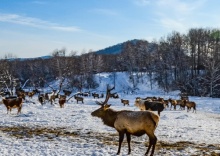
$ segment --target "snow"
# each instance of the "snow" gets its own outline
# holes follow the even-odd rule
[[[105,156],[116,155],[118,144],[118,135],[116,130],[103,124],[100,118],[92,117],[91,112],[99,108],[95,101],[102,101],[105,99],[93,99],[93,97],[84,97],[84,104],[77,104],[74,98],[64,105],[64,108],[60,108],[58,104],[52,105],[48,103],[43,106],[37,101],[37,94],[31,99],[27,99],[36,103],[24,102],[21,114],[17,115],[17,109],[13,109],[11,114],[7,114],[7,110],[3,104],[0,104],[0,155],[7,156],[15,155],[18,156],[72,156],[81,156],[85,155],[92,156]],[[159,156],[163,155],[168,156],[208,155],[215,154],[220,155],[220,98],[194,97],[189,97],[189,100],[197,102],[197,112],[194,113],[183,110],[171,110],[167,107],[161,114],[159,124],[155,132],[158,142],[155,151],[155,155]],[[157,88],[150,90],[147,86],[142,88],[135,94],[124,94],[123,89],[128,82],[122,73],[124,81],[120,79],[119,73],[117,74],[116,89],[118,91],[120,98],[127,99],[131,102],[129,106],[124,106],[119,99],[109,99],[109,103],[114,110],[125,110],[140,111],[134,105],[135,98],[140,97],[153,96],[166,98],[170,98],[178,99],[178,92],[174,92],[165,94]],[[148,143],[148,137],[145,135],[139,137],[132,136],[131,149],[131,156],[137,156],[143,155],[146,151],[145,143]],[[102,87],[96,90],[102,91],[106,90],[106,85],[109,81],[108,74],[101,74]],[[127,155],[127,142],[125,137],[121,150],[121,156]]]

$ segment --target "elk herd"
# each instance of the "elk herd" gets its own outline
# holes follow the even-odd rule
[[[183,110],[187,109],[188,113],[192,108],[194,113],[196,110],[196,102],[190,101],[187,95],[183,94],[180,95],[180,99],[174,99],[170,98],[166,99],[159,97],[135,97],[133,105],[141,111],[122,110],[118,111],[110,108],[111,104],[108,103],[109,98],[119,99],[119,95],[116,93],[110,93],[115,87],[110,88],[108,84],[105,98],[103,93],[99,94],[97,93],[83,92],[85,93],[80,92],[72,95],[72,91],[67,90],[63,90],[63,94],[60,94],[55,90],[49,93],[42,93],[37,89],[29,92],[25,92],[22,90],[16,90],[16,96],[6,96],[5,94],[1,94],[2,98],[2,102],[5,106],[7,110],[7,114],[11,112],[12,108],[17,108],[17,114],[21,113],[22,104],[26,99],[26,97],[29,97],[29,100],[33,98],[34,95],[37,95],[38,100],[41,105],[48,103],[50,103],[52,106],[55,102],[57,98],[60,108],[63,108],[65,103],[70,99],[74,97],[78,105],[79,102],[84,105],[84,98],[91,96],[97,100],[104,98],[104,102],[95,101],[101,107],[91,113],[91,115],[95,117],[101,118],[104,124],[113,128],[118,132],[119,136],[119,142],[117,154],[120,154],[121,146],[125,135],[126,135],[128,146],[128,154],[132,153],[131,152],[131,144],[130,146],[131,139],[131,135],[137,136],[141,136],[145,134],[149,137],[149,145],[146,151],[145,155],[148,155],[149,152],[151,156],[154,156],[154,152],[157,141],[157,137],[155,135],[155,131],[158,124],[161,112],[165,109],[170,110]],[[123,99],[121,98],[119,102],[124,106],[129,106],[131,102],[127,99]],[[152,112],[157,110],[157,113]],[[179,106],[179,108],[176,107]]]

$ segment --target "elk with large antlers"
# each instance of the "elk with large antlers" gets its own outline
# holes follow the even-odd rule
[[[114,87],[110,89],[108,85],[107,88],[107,92],[106,97],[104,102],[98,102],[96,103],[102,106],[98,109],[92,112],[91,115],[97,117],[101,118],[104,124],[111,127],[115,128],[118,131],[119,135],[119,143],[118,150],[117,154],[120,154],[121,145],[123,141],[125,133],[127,137],[128,147],[128,154],[130,154],[131,150],[130,143],[131,139],[131,135],[140,136],[147,134],[149,138],[149,145],[145,155],[149,155],[148,154],[152,146],[151,156],[153,156],[157,139],[157,138],[154,133],[159,121],[159,116],[156,114],[150,111],[135,111],[125,110],[117,111],[110,108],[111,105],[107,103],[110,96],[110,91],[114,89]]]

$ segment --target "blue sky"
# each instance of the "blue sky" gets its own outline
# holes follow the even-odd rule
[[[55,49],[66,49],[67,55],[72,51],[76,51],[80,54],[84,52],[99,50],[128,40],[137,39],[144,39],[149,41],[156,40],[167,35],[173,31],[177,31],[181,33],[185,33],[191,28],[220,28],[220,1],[218,0],[0,0],[0,58],[7,54],[11,54],[17,57],[21,57],[26,58],[43,56],[51,54]]]

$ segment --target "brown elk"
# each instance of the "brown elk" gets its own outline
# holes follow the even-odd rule
[[[63,108],[64,106],[65,101],[66,103],[66,95],[63,95],[59,97],[59,102],[60,108]]]
[[[51,106],[52,105],[54,101],[55,104],[55,99],[59,97],[58,96],[56,93],[56,90],[53,90],[52,93],[46,93],[45,95],[45,99],[49,99],[47,100],[51,102]]]
[[[181,110],[185,110],[185,105],[186,107],[184,100],[175,100],[177,101],[177,105],[181,106],[180,107],[179,109]],[[188,100],[187,99],[187,101],[188,101]]]
[[[7,115],[9,111],[11,113],[12,108],[17,108],[18,110],[17,114],[21,113],[22,103],[22,98],[21,97],[9,99],[2,98],[2,102],[3,102],[7,109]]]
[[[16,92],[17,97],[21,97],[24,101],[25,99],[25,93],[22,89],[21,91],[16,91]]]
[[[197,113],[196,112],[196,103],[192,101],[190,101],[184,100],[185,106],[187,107],[187,111],[188,113],[191,109],[192,108],[193,108],[193,112]]]
[[[30,91],[32,92],[28,92],[27,94],[29,98],[32,98],[34,96],[35,92],[36,91]]]
[[[123,141],[125,133],[127,137],[128,147],[128,154],[130,154],[131,150],[130,143],[131,139],[131,135],[140,136],[147,134],[149,138],[149,145],[145,155],[147,155],[152,147],[151,156],[153,156],[157,139],[157,138],[154,133],[159,121],[159,116],[156,114],[150,111],[133,111],[125,110],[117,111],[110,108],[111,104],[107,104],[107,102],[110,96],[110,91],[115,88],[114,87],[110,89],[107,86],[107,92],[106,97],[104,102],[98,102],[96,103],[102,106],[98,109],[92,112],[91,115],[97,117],[101,118],[104,124],[111,127],[115,128],[118,131],[119,135],[119,144],[117,154],[120,154],[121,145]]]
[[[177,101],[170,98],[168,99],[171,105],[170,108],[171,111],[173,105],[175,111],[176,109]]]
[[[124,105],[129,105],[129,100],[127,100],[121,99],[121,103],[125,104],[123,105],[126,106]]]
[[[84,98],[82,97],[81,97],[74,95],[75,100],[76,99],[78,105],[78,101],[82,101],[80,102],[85,103],[83,102]]]

